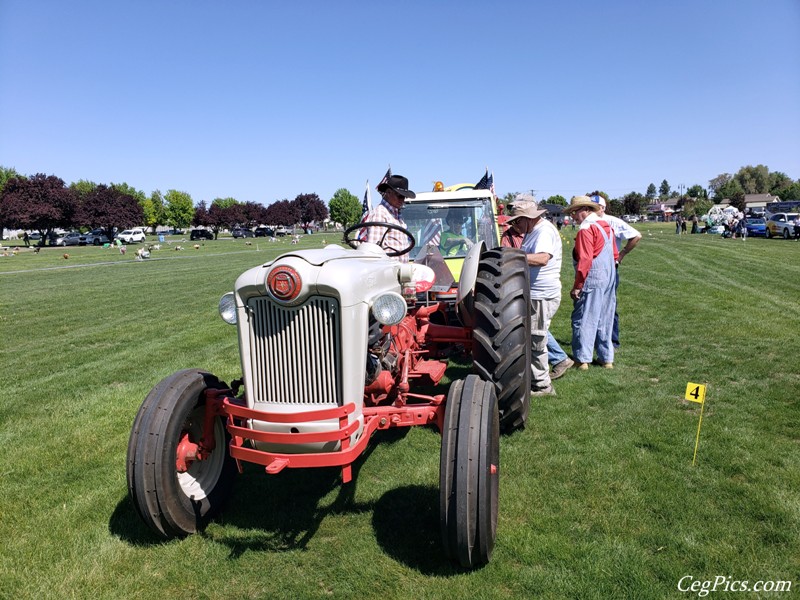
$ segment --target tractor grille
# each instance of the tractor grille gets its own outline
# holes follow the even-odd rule
[[[316,296],[297,307],[287,307],[279,305],[267,297],[252,298],[248,303],[250,311],[250,354],[253,381],[249,391],[254,402],[267,402],[341,405],[341,329],[339,304],[336,299]]]

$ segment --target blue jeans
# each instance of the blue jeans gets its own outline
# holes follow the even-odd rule
[[[548,362],[551,366],[557,364],[569,358],[552,335],[548,330],[547,341]]]

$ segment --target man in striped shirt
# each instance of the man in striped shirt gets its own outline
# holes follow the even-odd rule
[[[387,223],[399,226],[406,230],[406,224],[400,215],[406,198],[415,198],[415,193],[408,189],[408,179],[399,175],[392,175],[376,187],[383,197],[381,203],[373,209],[366,212],[361,219],[362,223],[372,222]],[[398,230],[375,226],[371,226],[360,229],[359,240],[376,244],[388,251],[401,251],[408,247],[410,242],[409,238]],[[410,256],[406,253],[395,258],[401,262],[408,262]]]

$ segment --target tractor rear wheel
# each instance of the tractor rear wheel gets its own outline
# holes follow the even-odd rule
[[[205,460],[192,459],[179,449],[188,444],[198,444],[203,433],[205,410],[205,392],[207,388],[222,389],[228,387],[214,376],[202,371],[189,369],[177,372],[161,381],[147,396],[135,418],[129,442],[127,456],[127,478],[129,494],[138,513],[147,525],[163,538],[182,537],[202,529],[220,509],[230,493],[237,466],[228,451],[229,436],[221,416],[214,419],[215,448]]]
[[[500,426],[503,431],[511,431],[524,426],[529,412],[531,382],[530,297],[529,271],[525,255],[522,251],[510,248],[498,248],[484,253],[479,263],[474,302],[475,322],[473,330],[473,371],[494,384],[500,413]]]
[[[466,568],[476,568],[489,562],[496,538],[499,491],[499,414],[493,385],[473,374],[462,380],[456,380],[451,384],[446,405],[440,460],[440,521],[443,544],[448,557]]]

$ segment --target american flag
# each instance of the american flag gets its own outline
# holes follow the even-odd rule
[[[369,184],[368,179],[366,183],[366,188],[362,205],[363,211],[364,213],[368,212],[371,208],[371,198]]]
[[[388,180],[392,175],[391,167],[389,167],[386,173],[382,179],[381,179],[376,187],[376,191],[380,185],[387,182]]]
[[[439,245],[441,240],[442,226],[442,220],[437,218],[429,221],[420,233],[419,237],[421,246],[428,244]]]
[[[478,190],[485,189],[489,189],[492,184],[493,177],[489,175],[488,167],[484,175],[474,187],[474,189]]]

